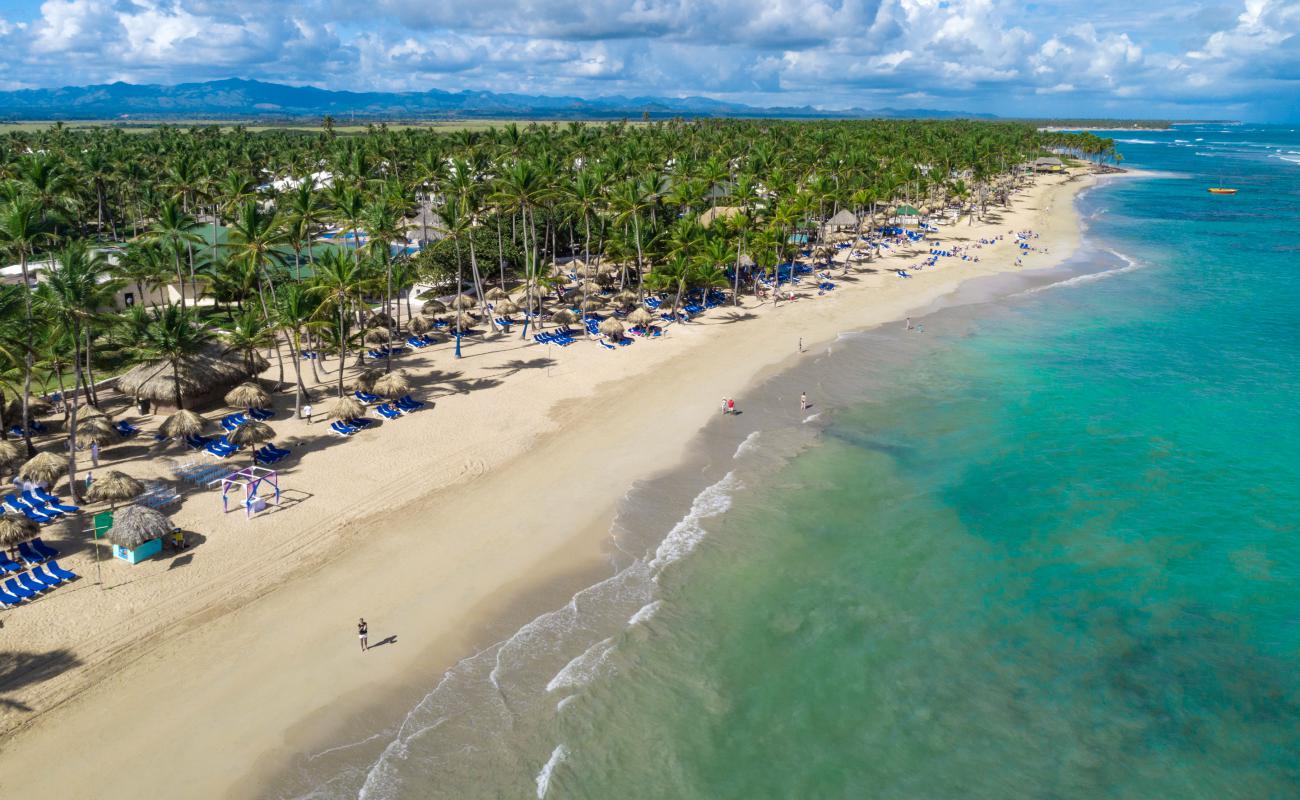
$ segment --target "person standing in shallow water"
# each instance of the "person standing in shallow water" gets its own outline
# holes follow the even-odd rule
[[[801,407],[801,411],[805,411],[808,409],[808,405],[806,393],[801,393],[800,402]]]
[[[368,626],[364,618],[360,618],[358,625],[358,631],[361,649],[364,653],[368,648]]]

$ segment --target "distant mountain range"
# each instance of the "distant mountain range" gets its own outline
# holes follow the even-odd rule
[[[995,115],[920,109],[900,110],[893,109],[824,111],[811,107],[757,107],[699,97],[597,97],[541,96],[481,91],[349,92],[238,79],[168,85],[113,84],[0,92],[0,120],[227,119],[302,119],[333,115],[340,125],[353,118],[366,121],[464,118],[609,119],[640,117],[702,116],[797,118],[943,117],[991,118]]]

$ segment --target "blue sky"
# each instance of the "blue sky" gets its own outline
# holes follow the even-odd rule
[[[990,0],[335,0],[0,0],[0,88],[46,87],[116,81],[163,83],[239,77],[358,90],[480,89],[538,94],[707,96],[763,105],[813,105],[828,108],[944,108],[1024,116],[1225,117],[1264,121],[1300,119],[1300,0],[1192,0],[1174,3],[1145,0],[1042,0],[1025,4]]]

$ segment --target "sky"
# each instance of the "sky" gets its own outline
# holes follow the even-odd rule
[[[957,110],[1015,116],[1202,118],[1285,121],[1300,120],[1300,0],[1043,0],[1021,3],[990,0],[317,0],[0,0],[0,90],[126,81],[168,84],[233,77],[352,90],[488,90],[553,95],[704,96],[756,105]]]

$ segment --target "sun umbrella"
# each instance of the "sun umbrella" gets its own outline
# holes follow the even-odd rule
[[[39,453],[23,464],[18,473],[20,478],[50,485],[54,484],[67,468],[66,459],[49,451]]]
[[[79,443],[92,443],[97,444],[101,447],[121,442],[121,434],[110,425],[102,418],[94,418],[87,421],[79,421],[75,431]]]
[[[111,420],[111,416],[95,406],[85,405],[78,408],[78,416],[79,422],[85,420],[102,418]]]
[[[113,515],[113,524],[106,536],[112,544],[127,549],[135,549],[146,542],[164,537],[173,530],[173,526],[166,516],[155,509],[133,504],[124,508]]]
[[[29,417],[35,417],[47,414],[52,410],[51,404],[46,400],[33,396],[29,396],[28,407]],[[22,407],[21,398],[15,397],[10,401],[6,410],[6,418],[18,418],[21,414]]]
[[[508,298],[508,293],[503,289],[499,287],[494,287],[486,292],[485,297],[488,301],[494,302]]]
[[[371,391],[376,380],[381,377],[384,373],[381,369],[372,367],[364,369],[349,381],[348,387],[355,391],[359,390],[366,392]]]
[[[34,538],[38,533],[38,527],[35,521],[30,519],[22,514],[12,512],[8,512],[0,516],[0,547],[12,548],[23,542]]]
[[[621,322],[613,318],[608,318],[601,322],[599,326],[599,331],[607,337],[616,340],[620,339],[623,335],[624,331],[624,327]]]
[[[634,325],[643,326],[651,324],[655,319],[654,314],[644,307],[640,307],[629,313],[627,320]]]
[[[407,326],[409,331],[414,334],[421,334],[425,333],[431,329],[431,324],[427,318],[423,316],[416,316],[410,319]]]
[[[270,402],[269,394],[258,384],[251,382],[244,382],[230,390],[225,396],[225,401],[229,406],[237,408],[266,408]]]
[[[426,316],[430,316],[446,312],[447,308],[446,304],[436,299],[425,300],[420,312]]]
[[[452,308],[467,309],[472,308],[478,303],[475,299],[466,294],[461,294],[453,298],[450,304]]]
[[[518,312],[521,308],[514,302],[508,298],[494,303],[494,312],[503,315],[510,315]]]
[[[358,418],[364,416],[365,412],[365,407],[361,402],[354,398],[345,396],[336,400],[327,414],[328,418],[342,420],[349,420]]]
[[[410,385],[408,379],[400,372],[395,371],[387,374],[378,379],[374,385],[375,393],[393,399],[402,397],[410,392]]]
[[[181,410],[172,414],[165,419],[160,427],[160,431],[163,436],[169,438],[181,438],[200,434],[208,424],[208,420],[190,410]]]
[[[624,290],[615,295],[612,299],[613,303],[620,306],[628,306],[636,304],[639,299],[637,293],[629,290]]]
[[[274,431],[269,425],[255,420],[248,420],[238,426],[227,434],[227,440],[232,444],[239,446],[253,445],[268,441],[274,438]]]
[[[568,325],[572,323],[576,320],[576,316],[569,309],[560,309],[551,315],[550,321],[557,325]]]
[[[0,472],[8,472],[16,465],[22,461],[25,455],[12,440],[0,440]]]
[[[392,327],[396,324],[392,316],[384,312],[376,312],[369,317],[366,321],[366,327]]]
[[[583,282],[577,287],[579,291],[583,291],[589,293],[598,293],[602,291],[602,287],[597,283],[593,281],[588,280]]]
[[[89,488],[87,495],[93,502],[107,502],[114,504],[132,499],[140,495],[144,490],[143,484],[134,478],[116,470],[109,470],[96,478]]]
[[[582,311],[587,312],[598,310],[604,307],[605,304],[603,300],[593,297],[581,303],[580,307]]]
[[[376,328],[366,333],[364,337],[364,341],[369,344],[386,344],[391,337],[390,331],[386,328]]]

